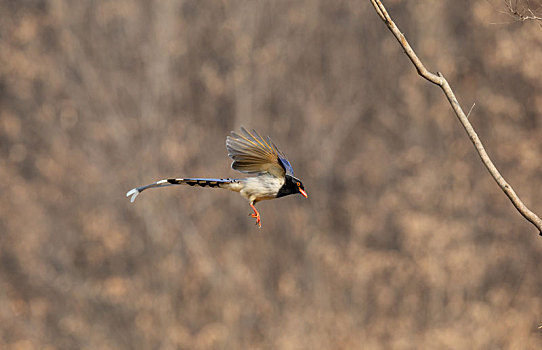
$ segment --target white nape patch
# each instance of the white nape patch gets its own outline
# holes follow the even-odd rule
[[[157,181],[156,184],[160,185],[161,184],[169,182],[165,179],[163,180]]]
[[[139,195],[140,191],[136,188],[134,188],[126,193],[126,195],[127,197],[132,196],[130,200],[133,203],[138,195]]]

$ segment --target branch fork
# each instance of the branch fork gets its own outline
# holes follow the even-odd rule
[[[502,176],[488,155],[480,139],[468,119],[458,101],[451,87],[441,72],[434,74],[427,70],[410,45],[404,36],[391,18],[386,9],[380,0],[370,0],[377,13],[393,34],[403,48],[406,54],[409,58],[416,68],[419,75],[436,85],[440,86],[452,107],[456,115],[469,137],[483,163],[493,178],[515,207],[522,216],[536,227],[542,237],[542,220],[524,204],[512,188]]]

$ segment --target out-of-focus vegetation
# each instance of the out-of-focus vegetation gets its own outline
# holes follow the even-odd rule
[[[367,1],[114,1],[21,0],[0,2],[0,347],[4,349],[349,349],[541,349],[542,239],[518,213],[488,175],[440,91],[417,76],[409,61]],[[466,110],[477,102],[470,117],[494,161],[525,202],[537,213],[542,213],[542,31],[536,23],[494,24],[508,21],[501,1],[389,1],[384,3],[430,70],[444,72]],[[247,203],[238,195],[219,190],[176,187],[144,192],[133,205],[124,196],[128,189],[169,176],[235,177],[224,147],[226,134],[242,125],[270,135],[290,159],[310,197],[293,196],[259,204],[263,222],[261,231],[254,226]]]

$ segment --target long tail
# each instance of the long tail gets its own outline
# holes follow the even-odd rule
[[[238,180],[234,179],[220,179],[198,178],[172,178],[168,179],[163,179],[148,185],[135,188],[126,193],[127,198],[131,196],[130,202],[134,202],[137,196],[143,191],[150,188],[171,186],[172,185],[184,185],[204,187],[219,188],[225,188],[230,189],[235,191],[240,184]]]

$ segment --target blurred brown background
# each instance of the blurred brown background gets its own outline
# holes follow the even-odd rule
[[[534,228],[518,214],[488,174],[439,89],[421,79],[368,1],[132,1],[2,0],[0,12],[0,349],[541,349],[542,240]],[[538,214],[542,214],[542,28],[535,23],[511,23],[502,1],[387,1],[385,5],[429,69],[445,73],[466,110],[476,101],[471,120],[500,170],[527,204]],[[132,205],[124,195],[130,188],[170,176],[236,177],[225,150],[225,135],[243,125],[271,136],[289,158],[310,195],[308,201],[297,195],[259,204],[264,229],[256,228],[245,199],[226,191],[180,187],[147,191]]]

